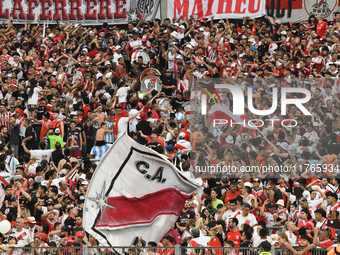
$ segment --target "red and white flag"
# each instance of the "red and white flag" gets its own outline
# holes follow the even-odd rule
[[[216,120],[214,121],[215,125],[226,123],[223,125],[230,124],[235,125],[239,125],[244,128],[254,130],[258,131],[257,130],[259,129],[253,123],[249,125],[249,120],[246,116],[242,115],[234,115],[225,105],[221,105],[217,104],[219,105],[214,105],[212,106],[210,111],[209,112],[209,116],[212,121]]]
[[[84,229],[101,243],[113,246],[131,245],[136,236],[141,236],[146,242],[153,241],[158,243],[161,239],[171,228],[178,218],[184,206],[185,202],[197,188],[195,184],[182,175],[164,156],[136,142],[124,133],[114,144],[103,157],[91,180],[84,206]]]
[[[6,194],[5,191],[5,190],[2,184],[0,184],[0,208],[2,208],[4,199]]]

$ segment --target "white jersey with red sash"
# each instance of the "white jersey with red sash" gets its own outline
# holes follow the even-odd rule
[[[327,217],[325,220],[321,222],[317,222],[315,226],[315,227],[319,227],[321,229],[326,229],[327,227]]]
[[[338,203],[332,207],[333,206],[329,205],[327,207],[327,219],[329,220],[331,217],[331,212],[334,211],[338,211],[340,214],[340,206]]]
[[[293,211],[295,212],[289,212],[288,215],[288,220],[297,221],[300,217],[300,212],[297,210]]]
[[[284,209],[279,209],[278,212],[278,218],[279,216],[282,220],[282,218],[287,218],[288,210],[287,208],[282,208]]]
[[[23,125],[25,118],[25,117],[20,118],[22,119],[17,119],[16,122],[16,124],[18,124],[20,128],[20,133],[18,134],[22,137],[25,137],[25,133],[26,129]]]
[[[210,237],[208,236],[202,236],[195,238],[191,240],[190,239],[189,246],[193,247],[197,247],[201,245],[205,247],[207,246],[207,245],[210,241]],[[193,252],[190,253],[193,254]]]

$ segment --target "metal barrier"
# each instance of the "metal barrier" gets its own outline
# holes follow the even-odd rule
[[[69,243],[70,246],[63,246],[55,247],[51,246],[47,247],[26,247],[22,248],[16,247],[8,250],[6,254],[21,255],[35,254],[39,255],[41,254],[45,255],[49,254],[54,255],[147,255],[151,253],[153,254],[168,255],[259,255],[261,251],[261,247],[202,247],[204,246],[191,247],[176,245],[172,247],[158,247],[120,246],[113,246],[109,247],[101,246],[89,246]],[[285,248],[276,248],[272,246],[271,255],[293,255],[295,253]],[[316,255],[327,255],[327,249],[320,249],[316,248],[305,254]],[[302,250],[297,248],[296,251]]]

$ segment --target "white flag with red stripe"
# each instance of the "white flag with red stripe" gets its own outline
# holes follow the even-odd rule
[[[136,236],[142,236],[146,242],[153,241],[157,243],[176,221],[182,210],[185,202],[197,188],[195,184],[182,175],[164,156],[136,142],[126,134],[117,140],[104,156],[92,177],[86,197],[84,208],[84,227],[86,231],[97,239],[101,243],[115,246],[131,245]]]
[[[0,208],[2,208],[4,199],[5,197],[5,190],[2,184],[0,184]]]
[[[230,124],[243,126],[242,127],[244,128],[253,130],[257,131],[259,129],[253,123],[249,125],[249,120],[246,116],[242,115],[234,115],[225,105],[221,105],[217,104],[219,105],[214,105],[212,106],[210,111],[209,112],[209,116],[212,121],[216,120],[215,121],[216,125],[220,122],[222,124],[224,120],[229,121],[226,123]]]

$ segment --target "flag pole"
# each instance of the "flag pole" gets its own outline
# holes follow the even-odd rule
[[[46,21],[44,21],[43,30],[43,38],[45,38],[45,33],[46,28],[45,24],[46,26]]]

